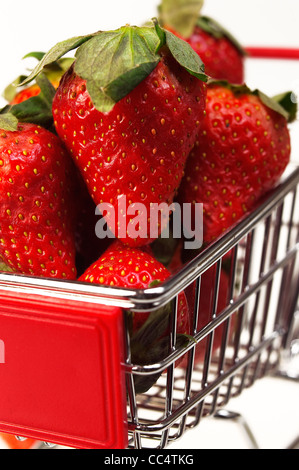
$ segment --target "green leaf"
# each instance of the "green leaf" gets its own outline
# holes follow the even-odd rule
[[[137,332],[132,335],[130,343],[131,357],[132,363],[138,365],[151,365],[159,363],[165,359],[170,353],[169,327],[170,319],[173,310],[172,302],[165,306],[151,313],[147,320]],[[144,376],[134,376],[135,390],[137,394],[146,393],[157,381],[163,372],[156,373]],[[189,335],[176,334],[176,349],[180,349],[184,347],[189,343],[190,339]]]
[[[167,332],[167,330],[172,312],[172,305],[171,303],[151,313],[146,321],[137,332],[135,332],[131,340],[131,345],[132,353],[135,357],[139,357],[139,359],[144,356],[147,357],[148,353],[148,349],[152,347],[155,342]],[[145,357],[142,361],[147,360]],[[149,364],[151,362],[146,362]]]
[[[64,57],[54,62],[45,67],[44,70],[47,75],[50,79],[53,73],[56,78],[59,72],[60,76],[70,68],[74,61],[74,57]]]
[[[247,54],[245,50],[238,40],[225,28],[219,23],[215,20],[207,16],[199,16],[197,21],[197,25],[203,30],[218,39],[225,37],[231,42],[242,55],[246,56]]]
[[[162,0],[160,6],[158,7],[159,13],[159,18],[162,24],[166,27],[171,27],[175,31],[185,38],[189,38],[194,30],[195,26],[204,2],[203,0]]]
[[[259,90],[254,90],[253,94],[254,94],[259,97],[263,104],[274,111],[284,116],[287,121],[288,121],[289,117],[289,113],[286,111],[284,107],[279,104],[279,102],[274,100]]]
[[[48,109],[52,109],[52,105],[53,99],[56,93],[56,89],[54,87],[51,82],[45,74],[41,73],[36,79],[36,82],[40,89],[43,100]]]
[[[1,130],[12,131],[16,131],[18,126],[18,119],[12,114],[8,112],[6,112],[6,107],[5,107],[0,113],[0,128]],[[3,115],[2,112],[3,110],[4,110]]]
[[[169,337],[163,337],[151,348],[147,352],[146,359],[144,361],[145,357],[136,357],[133,356],[131,357],[137,360],[132,362],[135,364],[144,365],[149,365],[158,364],[162,361],[169,355],[170,351]],[[134,380],[135,392],[138,396],[138,394],[146,393],[152,386],[154,386],[162,374],[164,372],[158,372],[153,374],[145,375],[134,375]],[[189,343],[192,339],[188,335],[177,335],[176,340],[176,348],[177,350],[185,348]],[[192,338],[193,342],[194,342],[194,338]]]
[[[291,123],[295,121],[297,117],[298,108],[298,104],[296,99],[294,99],[294,92],[289,91],[272,97],[272,100],[276,102],[285,110],[288,115],[287,119],[289,123]]]
[[[59,59],[44,66],[43,69],[44,73],[48,76],[49,79],[53,78],[57,78],[58,75],[62,76],[61,75],[68,70],[68,69],[72,64],[74,62],[74,58],[69,57],[65,58],[64,57]],[[34,58],[38,60],[40,62],[44,57],[45,56],[45,52],[30,52],[23,57],[23,59],[30,58]],[[26,77],[24,77],[25,81]]]
[[[42,73],[36,77],[36,82],[41,90],[40,94],[20,103],[9,107],[9,113],[13,115],[19,122],[28,122],[37,124],[46,127],[50,127],[53,121],[52,106],[53,99],[56,92],[54,87],[45,74]]]
[[[31,52],[26,54],[23,58],[23,59],[30,58],[34,58],[38,60],[39,61],[41,61],[43,58],[45,54],[45,52],[40,52],[36,51],[38,52]]]
[[[158,18],[153,18],[151,21],[152,24],[153,22],[155,29],[155,30],[160,40],[160,43],[158,48],[156,52],[158,52],[158,49],[160,49],[165,46],[166,42],[166,36],[164,28],[162,28],[157,19]]]
[[[72,50],[77,48],[92,37],[93,37],[93,34],[89,35],[76,37],[71,38],[64,41],[60,42],[50,49],[42,58],[38,64],[30,74],[21,84],[22,85],[28,84],[36,78],[44,69],[46,67],[53,63],[57,62],[59,59]]]
[[[248,94],[252,94],[253,92],[247,85],[246,83],[242,84],[233,84],[224,79],[216,79],[210,78],[208,82],[209,85],[217,85],[225,87],[233,91],[235,95],[240,95],[248,93]]]
[[[157,279],[157,280],[152,281],[149,285],[148,287],[150,288],[154,288],[159,286],[161,285],[161,281]]]
[[[185,68],[188,72],[203,81],[208,81],[208,76],[204,73],[205,68],[203,63],[199,56],[188,43],[178,37],[169,31],[165,31],[166,37],[166,43],[169,49],[173,56],[181,66]]]
[[[160,46],[160,39],[154,27],[143,27],[141,28],[126,26],[114,31],[103,32],[93,37],[79,48],[76,53],[75,72],[87,82],[87,89],[96,108],[104,113],[111,110],[115,103],[124,97],[137,86],[140,82],[146,78],[157,65],[160,59],[157,53]]]
[[[27,78],[25,75],[21,75],[15,79],[12,83],[7,86],[2,94],[2,95],[7,102],[11,102],[14,98],[16,95],[18,91],[18,88],[23,81]]]
[[[43,72],[47,75],[48,79],[52,81],[56,81],[60,79],[64,72],[66,72],[73,62],[74,58],[66,57],[68,58],[62,58],[43,67]],[[28,78],[28,75],[20,75],[10,84],[6,87],[2,95],[9,104],[15,97],[19,91],[19,88],[25,83]],[[30,52],[23,57],[23,59],[30,58],[34,58],[41,62],[46,53],[42,52]]]
[[[13,272],[13,270],[6,264],[2,261],[0,261],[0,272]]]
[[[169,229],[169,237],[165,238],[162,235],[151,244],[151,248],[155,258],[167,268],[171,262],[177,248],[181,241],[179,238],[175,238],[173,233],[172,226]]]

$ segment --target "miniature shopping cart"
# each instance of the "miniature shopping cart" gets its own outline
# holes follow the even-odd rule
[[[206,417],[219,415],[233,397],[238,396],[258,380],[272,374],[288,375],[287,363],[298,344],[299,276],[299,167],[291,164],[279,185],[261,201],[258,207],[216,241],[190,260],[163,285],[139,291],[72,282],[53,281],[4,273],[0,275],[0,377],[1,389],[0,412],[0,431],[49,443],[78,448],[122,449],[165,448]],[[153,312],[168,304],[173,307],[169,320],[168,355],[158,362],[143,364],[133,361],[127,325],[129,312]],[[190,290],[193,294],[191,336],[182,344],[177,341],[177,318],[179,293]],[[210,312],[206,324],[199,327],[200,298],[204,295],[210,295]],[[225,305],[219,310],[222,271],[225,267],[229,281]],[[203,275],[213,269],[213,284],[208,294],[202,290]],[[144,380],[153,381],[148,390],[139,393],[135,385]],[[293,372],[292,378],[298,380],[299,374]]]

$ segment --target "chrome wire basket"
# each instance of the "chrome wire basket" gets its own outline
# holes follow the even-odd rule
[[[140,291],[27,277],[0,273],[1,319],[1,333],[7,359],[0,366],[3,383],[0,410],[0,431],[56,445],[79,448],[165,449],[208,416],[220,416],[230,400],[265,376],[278,375],[298,380],[299,369],[288,370],[291,359],[298,355],[299,215],[299,167],[290,164],[284,179],[254,210],[218,240],[188,262],[163,285]],[[173,307],[169,320],[169,353],[162,361],[144,364],[132,363],[127,311],[145,312],[154,311],[170,303]],[[178,344],[176,331],[179,294],[184,291],[192,301],[193,321],[191,334],[184,346]],[[152,385],[145,393],[137,393],[135,386],[138,379],[154,378]],[[208,298],[209,311],[202,325],[201,298]],[[213,271],[211,288],[207,290],[203,285],[204,275]],[[222,274],[225,269],[227,280],[223,304]]]
[[[299,275],[298,255],[299,245],[299,196],[298,192],[299,169],[295,167],[280,185],[261,203],[257,209],[215,243],[190,262],[167,283],[154,292],[146,293],[134,300],[136,310],[151,309],[175,299],[169,348],[172,353],[161,363],[143,367],[130,362],[130,348],[128,343],[126,366],[129,402],[128,411],[129,421],[130,447],[137,448],[157,447],[164,448],[181,437],[187,429],[196,427],[204,416],[215,416],[232,398],[240,395],[244,389],[253,385],[256,380],[271,374],[288,375],[287,369],[281,370],[291,355],[291,345],[298,344],[294,335],[298,334],[294,326],[297,320]],[[185,348],[176,349],[176,311],[179,292],[194,286],[194,306],[193,337]],[[163,372],[154,387],[147,394],[135,396],[133,375],[153,374]],[[225,307],[217,311],[222,267],[229,252],[230,258],[229,287]],[[198,330],[198,321],[200,297],[211,295],[209,323]],[[210,293],[201,290],[201,280],[205,273],[215,267],[214,286]],[[196,350],[201,347],[200,361],[196,360]],[[184,366],[175,367],[181,357]],[[299,378],[299,370],[292,375],[295,380]],[[218,340],[217,347],[212,346]]]

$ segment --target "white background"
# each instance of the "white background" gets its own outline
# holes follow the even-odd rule
[[[103,29],[115,29],[127,23],[138,25],[157,14],[157,6],[161,0],[86,0],[82,1],[66,0],[51,0],[50,4],[37,0],[16,0],[12,2],[1,2],[0,14],[1,22],[0,34],[1,46],[1,62],[0,91],[26,68],[29,62],[22,63],[22,57],[27,53],[33,51],[46,51],[57,42],[74,36],[87,34]],[[203,13],[210,15],[230,29],[244,45],[270,45],[299,46],[298,22],[299,16],[299,2],[295,0],[252,0],[248,2],[233,0],[205,0]],[[299,80],[299,72],[297,77],[284,76],[285,72],[283,66],[276,69],[277,79],[275,87],[280,88],[290,84],[290,79]],[[256,78],[250,77],[250,85],[257,86],[265,83],[259,79],[261,72],[258,68]],[[272,79],[268,85],[270,92],[274,83]]]
[[[54,0],[46,3],[39,0],[13,1],[15,2],[1,2],[0,13],[1,25],[0,30],[1,54],[0,91],[33,64],[29,61],[21,58],[30,51],[46,51],[56,43],[67,38],[94,32],[103,29],[115,29],[127,23],[140,24],[157,14],[156,10],[159,0],[86,0],[82,1]],[[298,21],[299,17],[299,0],[252,0],[248,2],[237,0],[206,0],[203,12],[213,17],[229,29],[243,45],[257,45],[299,47]],[[250,424],[262,448],[285,448],[299,433],[299,384],[273,379],[264,379],[237,399],[229,406],[235,411],[239,411]],[[299,94],[299,61],[250,60],[246,65],[246,80],[249,87],[258,88],[271,95],[291,89]],[[208,419],[200,425],[198,429],[188,432],[182,439],[170,448],[248,448],[248,442],[240,428],[232,423],[222,422]],[[297,121],[291,128],[293,143],[292,159],[299,162],[299,129]],[[0,107],[6,103],[0,98]]]

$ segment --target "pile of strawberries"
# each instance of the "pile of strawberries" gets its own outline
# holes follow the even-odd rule
[[[258,90],[251,91],[244,83],[245,52],[233,37],[216,22],[193,10],[195,2],[191,2],[190,14],[182,19],[175,11],[182,1],[162,1],[158,18],[140,27],[125,26],[115,31],[100,32],[67,40],[55,46],[46,54],[35,54],[39,64],[26,79],[16,81],[22,88],[12,96],[10,87],[5,91],[10,103],[0,112],[0,270],[22,274],[132,288],[147,288],[164,282],[172,273],[153,252],[153,238],[138,236],[133,238],[121,229],[121,222],[117,217],[114,227],[110,212],[101,215],[118,240],[101,240],[95,236],[96,206],[106,203],[115,208],[121,196],[126,196],[127,207],[136,207],[133,222],[148,216],[152,203],[204,203],[204,244],[209,244],[251,211],[268,190],[276,185],[289,162],[291,146],[288,124],[295,114],[288,93],[271,99]],[[153,342],[165,336],[165,326],[160,317],[134,315],[132,319],[132,338],[136,335],[136,355],[140,355],[139,341]],[[177,333],[182,335],[190,333],[190,317],[186,295],[180,296]],[[154,337],[140,332],[146,323],[146,331],[156,331]],[[65,59],[67,53],[75,50],[75,59]],[[143,214],[140,203],[148,210]],[[164,229],[160,223],[158,234]]]

